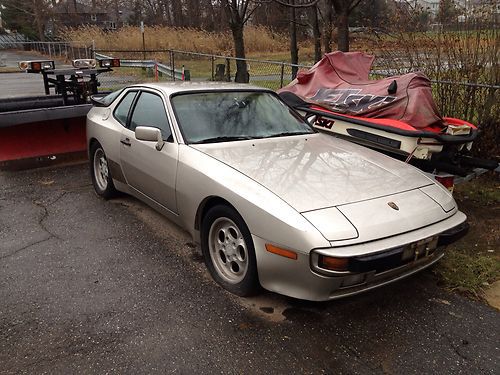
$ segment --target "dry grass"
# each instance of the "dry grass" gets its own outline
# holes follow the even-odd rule
[[[145,44],[147,50],[162,49],[172,49],[215,54],[231,54],[233,49],[231,32],[208,32],[196,29],[154,26],[145,28]],[[85,45],[90,46],[94,42],[97,49],[107,50],[111,49],[132,50],[142,50],[142,36],[139,28],[130,26],[111,32],[106,32],[96,26],[85,26],[76,29],[70,28],[63,30],[61,34],[65,40],[73,40],[78,41]],[[264,51],[268,53],[286,51],[288,47],[286,35],[274,33],[269,28],[249,26],[245,30],[245,46],[248,53]]]

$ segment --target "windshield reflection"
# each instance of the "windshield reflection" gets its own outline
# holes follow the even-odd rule
[[[178,122],[187,143],[210,143],[294,135],[315,133],[313,129],[271,93],[261,92],[220,91],[216,92],[180,94],[171,98]]]

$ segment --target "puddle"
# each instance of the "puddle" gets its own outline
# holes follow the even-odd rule
[[[244,298],[237,298],[236,302],[244,307],[257,316],[265,320],[277,323],[284,322],[286,319],[284,312],[289,306],[284,297],[267,292],[263,292],[263,294],[257,296]]]

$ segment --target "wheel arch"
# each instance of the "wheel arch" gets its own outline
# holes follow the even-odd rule
[[[219,196],[208,196],[200,203],[196,212],[195,217],[195,221],[194,226],[195,230],[199,231],[201,227],[202,220],[206,213],[213,207],[219,205],[224,205],[230,207],[236,211],[241,217],[241,215],[238,211],[230,202],[223,198]]]
[[[90,151],[93,145],[97,143],[98,144],[100,144],[98,140],[94,137],[91,137],[88,141],[88,145],[87,152],[90,160]]]

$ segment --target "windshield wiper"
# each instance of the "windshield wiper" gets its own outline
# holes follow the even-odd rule
[[[284,132],[271,135],[266,137],[266,138],[281,137],[286,136],[305,135],[310,134],[314,134],[314,132],[301,131],[298,131],[294,132]]]
[[[216,143],[223,142],[246,140],[255,139],[255,137],[247,136],[218,136],[220,137],[215,137],[209,138],[194,142],[191,143],[195,144]]]

